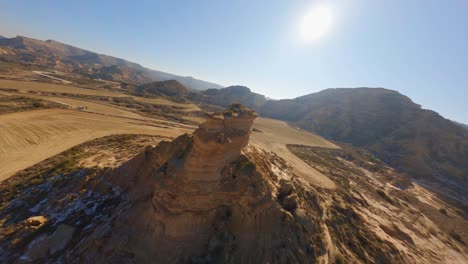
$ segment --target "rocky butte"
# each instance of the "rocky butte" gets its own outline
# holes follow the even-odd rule
[[[98,197],[105,196],[107,202],[111,196],[113,205],[102,212],[94,212],[91,219],[80,216],[81,229],[77,240],[66,241],[66,252],[56,257],[63,261],[105,262],[113,259],[141,263],[220,263],[233,262],[260,263],[291,259],[316,260],[323,254],[323,247],[311,248],[309,235],[297,236],[293,230],[304,227],[303,233],[313,232],[319,227],[312,224],[304,210],[299,208],[298,199],[292,183],[280,178],[272,171],[272,167],[279,168],[286,173],[291,172],[285,161],[274,155],[248,145],[252,125],[257,115],[252,109],[238,105],[232,105],[222,113],[208,115],[206,121],[191,135],[183,135],[170,142],[162,142],[156,147],[150,147],[117,169],[96,177],[91,177],[79,187],[89,190],[83,193],[80,203],[85,204],[89,197],[94,197],[94,204],[101,203]],[[21,259],[29,261],[52,258],[53,252],[40,242],[51,240],[45,234],[30,243]],[[304,218],[303,223],[295,223],[292,211],[299,212],[298,216]],[[37,248],[43,249],[38,253]]]
[[[281,258],[295,258],[294,254],[288,247],[307,251],[307,242],[293,235],[292,229],[296,228],[290,221],[292,217],[288,211],[296,209],[297,205],[292,185],[280,180],[271,170],[271,162],[287,171],[286,162],[248,146],[251,127],[257,115],[253,110],[237,105],[231,105],[225,112],[208,116],[206,121],[191,135],[183,135],[169,143],[165,142],[155,148],[149,149],[124,165],[108,180],[126,194],[118,216],[111,224],[104,223],[90,235],[90,243],[82,246],[88,261],[109,259],[109,254],[121,254],[128,253],[131,260],[138,262],[167,263],[188,262],[210,263],[215,262],[269,262]],[[93,237],[98,238],[100,247],[95,247],[91,241]],[[277,200],[278,191],[281,195],[281,201]]]

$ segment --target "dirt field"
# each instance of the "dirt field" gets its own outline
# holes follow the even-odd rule
[[[264,118],[257,118],[253,126],[260,131],[253,131],[250,142],[254,145],[275,153],[290,163],[294,169],[297,175],[309,183],[320,186],[325,188],[334,189],[335,185],[333,181],[315,169],[311,167],[288,150],[285,144],[297,144],[311,146],[316,146],[330,148],[338,148],[337,146],[326,140],[318,136],[292,127],[281,121]]]
[[[91,89],[82,88],[65,85],[49,83],[35,82],[22,81],[6,80],[0,80],[0,88],[11,89],[16,89],[23,92],[32,91],[42,92],[57,93],[66,93],[86,95],[106,96],[117,97],[121,97],[126,95],[118,93],[108,91]]]
[[[95,103],[82,100],[72,99],[71,98],[55,97],[37,96],[37,98],[48,100],[66,105],[76,109],[77,107],[82,106],[86,107],[85,111],[90,112],[114,116],[131,118],[140,119],[145,119],[144,117],[136,113],[103,104]]]
[[[83,112],[71,110],[54,109],[50,110],[39,110],[0,115],[0,180],[7,178],[16,172],[54,155],[66,150],[71,147],[90,140],[112,134],[139,134],[158,135],[170,137],[175,137],[181,134],[191,132],[191,130],[178,127],[170,127],[166,124],[162,125],[157,122],[145,121]]]
[[[21,81],[7,80],[0,80],[0,88],[7,89],[16,89],[21,92],[25,93],[29,91],[43,92],[52,93],[65,93],[83,95],[101,96],[118,97],[131,97],[137,101],[159,105],[167,105],[179,107],[184,108],[188,111],[193,111],[200,110],[196,105],[192,104],[187,104],[174,102],[163,98],[147,98],[132,96],[121,93],[109,91],[92,89],[83,88],[66,85],[48,83],[34,82]]]

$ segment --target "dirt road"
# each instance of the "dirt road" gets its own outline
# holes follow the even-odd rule
[[[254,124],[254,127],[262,132],[253,132],[250,140],[253,145],[275,153],[290,163],[297,175],[307,182],[325,188],[334,189],[335,185],[332,180],[307,164],[288,150],[286,146],[288,144],[297,144],[311,146],[316,146],[330,148],[337,148],[339,147],[326,140],[318,136],[292,127],[281,121],[264,118],[257,118]]]

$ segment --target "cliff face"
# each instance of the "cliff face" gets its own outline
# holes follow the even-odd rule
[[[183,169],[178,173],[191,180],[210,181],[215,181],[219,179],[222,168],[239,157],[243,148],[248,145],[250,134],[250,129],[257,115],[253,111],[244,109],[236,112],[231,111],[223,113],[223,116],[209,116],[206,122],[201,125],[193,134],[193,146],[184,163]]]
[[[184,135],[169,143],[161,143],[158,147],[142,153],[119,169],[109,180],[126,194],[127,206],[122,205],[120,210],[124,212],[113,223],[112,234],[108,238],[99,237],[103,248],[97,248],[85,243],[81,250],[87,250],[86,258],[90,260],[104,260],[109,258],[108,252],[119,254],[132,251],[131,259],[136,262],[161,263],[180,263],[191,262],[208,263],[273,261],[281,257],[293,259],[297,257],[289,248],[295,247],[305,251],[309,247],[306,237],[298,238],[293,233],[294,226],[289,211],[295,210],[298,206],[293,186],[287,179],[282,179],[271,170],[273,166],[287,175],[290,170],[283,159],[248,146],[251,127],[256,115],[252,110],[236,106],[220,115],[210,115],[205,122],[191,136]],[[319,257],[314,254],[303,257],[312,261]],[[98,237],[101,231],[99,226],[91,237]],[[313,250],[317,252],[324,249],[323,242],[321,247]],[[281,192],[281,203],[276,197]],[[287,239],[291,244],[284,248]],[[124,243],[124,250],[118,247]]]

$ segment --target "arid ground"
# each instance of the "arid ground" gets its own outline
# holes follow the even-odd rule
[[[130,96],[117,91],[107,91],[52,83],[0,80],[0,95],[5,98],[19,96],[31,98],[37,100],[53,102],[62,105],[64,109],[43,109],[39,107],[17,112],[0,115],[0,168],[0,180],[4,180],[17,172],[79,144],[98,138],[115,134],[146,134],[174,138],[184,133],[191,133],[196,127],[196,123],[202,122],[203,117],[181,115],[181,118],[194,121],[195,125],[183,124],[162,118],[143,116],[142,113],[128,107],[113,105],[106,100],[98,100],[102,98],[124,98]],[[323,138],[290,126],[281,121],[264,118],[258,118],[255,123],[252,144],[269,151],[274,152],[290,162],[298,175],[302,176],[304,181],[328,188],[335,188],[332,181],[294,155],[286,148],[286,144],[298,144],[321,147],[334,148],[339,148]],[[176,107],[186,113],[201,110],[196,105],[188,103],[178,103],[162,98],[147,98],[131,96],[136,101],[151,104],[156,107],[169,106]]]

